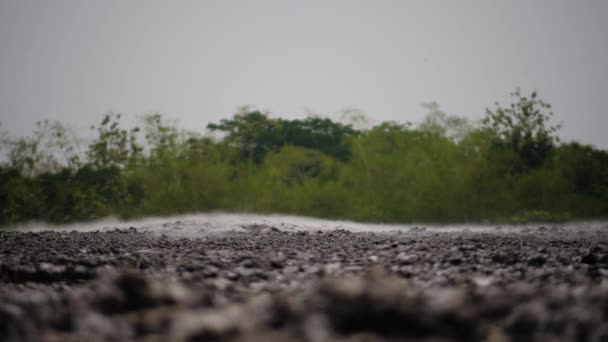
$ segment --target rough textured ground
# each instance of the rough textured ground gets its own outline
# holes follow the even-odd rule
[[[83,340],[200,341],[218,340],[361,341],[389,340],[394,341],[608,341],[608,226],[590,229],[568,229],[542,226],[515,232],[503,229],[485,232],[432,232],[418,227],[407,231],[375,233],[340,230],[308,231],[283,231],[271,225],[244,225],[241,230],[191,238],[178,238],[135,229],[126,229],[97,232],[0,232],[0,339],[15,340],[79,341]]]

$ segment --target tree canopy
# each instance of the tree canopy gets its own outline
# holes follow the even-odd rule
[[[347,161],[350,157],[349,138],[359,133],[350,126],[335,122],[327,118],[311,117],[301,120],[274,119],[259,111],[248,111],[235,114],[231,119],[224,119],[217,123],[211,123],[206,127],[213,131],[220,131],[225,133],[225,141],[235,145],[240,149],[243,158],[260,163],[268,152],[276,152],[286,145],[302,147],[318,150],[341,161]]]
[[[556,134],[561,125],[551,125],[550,122],[553,115],[551,105],[539,99],[536,91],[532,92],[530,96],[523,96],[519,88],[512,93],[513,101],[508,107],[502,107],[498,102],[495,109],[487,109],[485,118],[481,120],[482,128],[490,132],[494,138],[494,147],[501,149],[509,149],[515,152],[518,157],[518,163],[514,167],[514,171],[519,172],[539,167],[543,164],[559,139]]]

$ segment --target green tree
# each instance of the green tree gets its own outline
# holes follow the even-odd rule
[[[460,141],[471,132],[473,128],[469,121],[466,118],[453,115],[449,115],[440,109],[438,102],[430,102],[428,103],[423,103],[422,107],[426,109],[427,113],[424,119],[418,127],[419,130],[456,141]]]
[[[344,162],[349,160],[351,155],[350,143],[349,138],[358,134],[350,125],[346,125],[334,122],[327,118],[312,116],[302,120],[279,120],[280,147],[287,145],[302,147],[319,151],[325,154]]]
[[[235,146],[240,152],[242,158],[253,161],[260,164],[268,150],[273,150],[280,145],[277,129],[278,123],[274,120],[270,119],[266,114],[259,111],[250,111],[248,107],[243,107],[240,112],[236,114],[230,119],[222,119],[219,124],[212,123],[208,124],[207,128],[212,131],[220,131],[225,133],[224,141],[230,145]]]
[[[513,101],[509,107],[503,107],[496,103],[496,109],[486,109],[486,116],[481,120],[482,128],[492,133],[494,137],[494,146],[499,149],[512,149],[517,155],[517,161],[512,170],[516,173],[522,172],[539,167],[543,164],[553,149],[558,139],[555,133],[561,126],[549,124],[552,116],[551,105],[539,99],[536,91],[533,91],[529,97],[523,96],[519,88],[511,94]]]
[[[36,127],[31,137],[12,138],[8,133],[3,133],[0,139],[3,147],[6,151],[7,162],[10,167],[17,169],[26,176],[32,177],[45,172],[54,172],[66,167],[75,170],[81,165],[80,141],[69,127],[57,121],[44,120],[36,122]]]
[[[89,144],[87,154],[88,159],[91,164],[98,168],[111,167],[116,167],[123,168],[140,156],[143,149],[141,145],[139,145],[137,140],[140,129],[136,127],[129,130],[120,127],[121,114],[111,113],[104,116],[99,126],[93,126],[90,128],[97,131],[97,137]]]
[[[158,160],[161,159],[175,157],[178,152],[180,144],[181,144],[183,135],[175,126],[162,117],[162,115],[158,113],[151,114],[148,114],[143,117],[143,128],[145,136],[146,147],[150,149],[149,154],[150,158]]]
[[[349,160],[350,154],[350,145],[348,139],[358,133],[351,126],[333,122],[329,119],[317,117],[309,117],[303,120],[270,119],[266,114],[259,111],[250,111],[245,108],[230,119],[222,119],[219,124],[212,123],[207,126],[211,131],[220,131],[226,134],[224,141],[237,147],[244,159],[253,161],[258,164],[262,162],[267,152],[275,152],[288,145],[314,149],[343,161]]]
[[[39,216],[40,212],[45,208],[42,205],[40,189],[38,189],[37,183],[34,179],[24,176],[19,169],[8,167],[0,167],[0,225],[4,225],[22,221],[30,220]]]

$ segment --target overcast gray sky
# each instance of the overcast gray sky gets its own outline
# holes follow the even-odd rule
[[[114,111],[135,115],[157,111],[177,120],[181,127],[202,131],[208,122],[231,116],[239,105],[249,104],[283,117],[304,117],[308,110],[335,118],[343,108],[358,108],[375,120],[419,121],[425,115],[420,103],[436,100],[447,113],[478,119],[494,101],[508,102],[508,94],[519,86],[525,93],[538,88],[541,98],[553,104],[557,121],[563,121],[562,136],[608,149],[608,65],[608,1],[528,1],[429,1],[280,0],[234,1],[130,1],[0,0],[0,122],[15,135],[29,134],[36,120],[58,119],[81,131],[100,120],[103,113]]]

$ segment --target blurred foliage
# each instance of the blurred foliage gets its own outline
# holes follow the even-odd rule
[[[521,95],[521,91],[518,89],[510,95],[515,98],[509,107],[502,107],[497,102],[494,110],[486,109],[486,116],[482,121],[482,128],[492,132],[494,147],[498,149],[511,149],[517,154],[518,160],[513,165],[513,172],[521,172],[542,166],[558,140],[554,133],[559,129],[561,125],[553,126],[548,125],[553,114],[550,105],[539,99],[535,90],[529,97]]]
[[[208,130],[225,132],[225,141],[239,149],[243,159],[251,160],[258,164],[262,162],[267,152],[275,152],[287,145],[303,147],[320,151],[341,161],[347,161],[351,155],[347,137],[353,136],[358,133],[349,125],[334,122],[329,119],[311,116],[303,120],[294,120],[274,119],[259,111],[249,111],[246,107],[230,119],[222,119],[219,124],[212,123],[208,125]]]
[[[7,225],[30,220],[40,220],[61,223],[116,215],[122,218],[216,210],[267,213],[275,212],[331,218],[391,222],[504,222],[555,221],[608,217],[608,152],[574,142],[560,143],[557,138],[558,126],[552,126],[550,107],[534,93],[525,97],[517,89],[511,105],[488,110],[484,119],[478,123],[444,113],[436,103],[424,104],[429,115],[418,125],[387,122],[354,128],[352,124],[366,120],[358,112],[349,125],[314,116],[293,120],[273,118],[262,112],[244,108],[231,118],[207,125],[210,131],[220,133],[219,137],[181,130],[158,114],[145,115],[137,127],[126,129],[119,114],[107,114],[93,130],[96,135],[81,153],[83,144],[65,125],[47,121],[38,124],[32,137],[14,138],[5,132],[0,135],[0,146],[5,156],[0,167],[0,225]]]
[[[80,140],[76,136],[68,127],[56,121],[45,120],[36,122],[36,126],[32,137],[12,138],[7,132],[3,132],[0,139],[0,143],[5,151],[8,162],[8,167],[19,170],[24,176],[36,176],[43,172],[53,172],[58,171],[64,168],[75,169],[81,166]]]
[[[120,128],[121,114],[110,113],[104,116],[99,126],[90,127],[97,132],[97,137],[90,144],[88,148],[87,155],[90,164],[100,168],[109,167],[113,167],[124,168],[129,163],[137,158],[143,149],[137,142],[138,127],[129,130]]]

